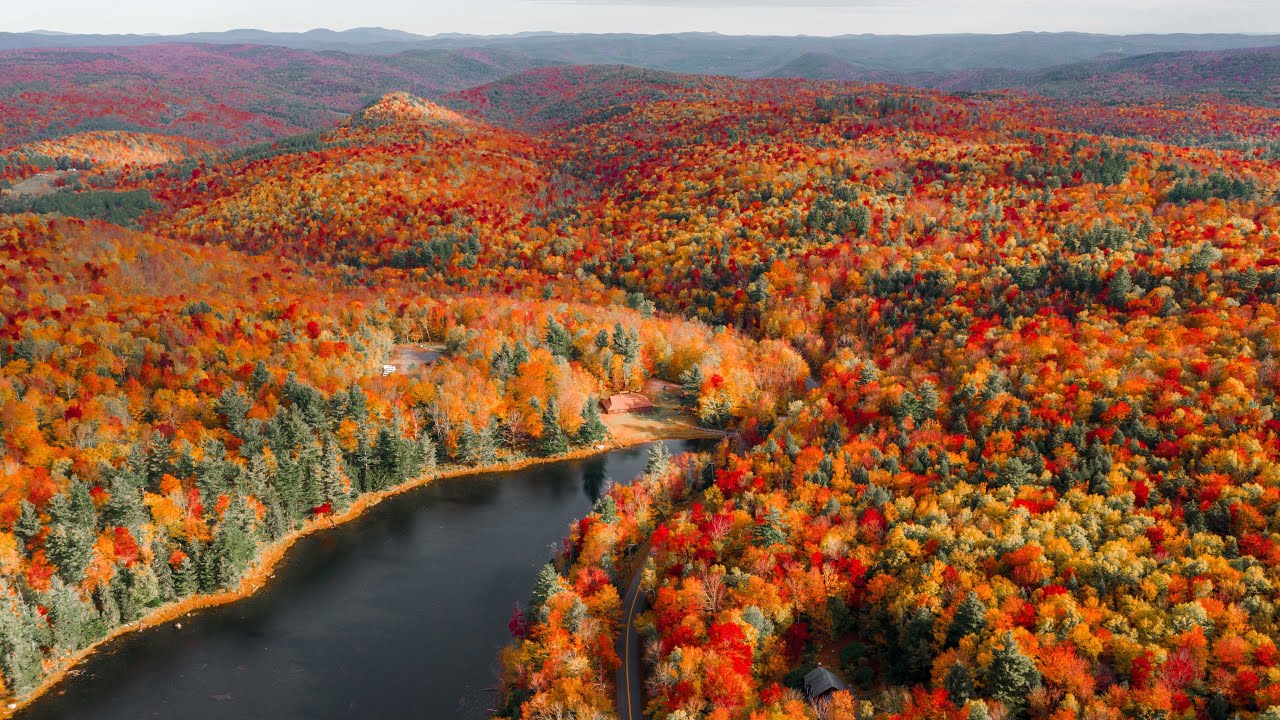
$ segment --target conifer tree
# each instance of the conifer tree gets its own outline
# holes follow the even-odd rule
[[[903,678],[916,682],[922,682],[928,680],[932,667],[934,655],[932,642],[934,625],[934,615],[927,607],[917,607],[905,620],[904,626],[899,633],[899,652],[897,657],[901,667]]]
[[[250,385],[255,391],[260,389],[271,381],[271,377],[270,372],[263,361],[258,361],[255,366],[250,378]]]
[[[959,644],[960,640],[967,636],[981,631],[986,625],[986,607],[976,593],[970,591],[960,603],[948,629],[945,643],[947,648],[954,648]]]
[[[757,542],[761,547],[768,547],[775,544],[785,544],[787,540],[786,532],[786,525],[782,518],[780,511],[776,508],[770,508],[766,514],[761,524],[755,528],[754,535]]]
[[[1025,704],[1028,694],[1041,685],[1041,675],[1032,660],[1023,654],[1013,633],[1009,630],[1002,638],[1001,645],[994,650],[992,660],[987,672],[986,687],[992,697],[1014,707],[1020,707]]]
[[[350,503],[349,483],[345,479],[341,452],[335,441],[326,441],[321,451],[321,457],[316,469],[317,481],[322,502],[328,503],[335,512],[345,509]]]
[[[246,417],[252,405],[244,393],[242,387],[238,382],[225,388],[214,404],[215,411],[222,417],[224,425],[229,431],[238,436],[243,433]]]
[[[660,475],[665,473],[669,467],[672,459],[672,455],[665,442],[657,441],[651,446],[646,460],[645,475],[655,476]]]
[[[542,414],[543,431],[540,441],[540,447],[543,455],[550,456],[562,454],[568,451],[568,441],[559,421],[558,403],[554,396],[548,400]]]
[[[48,622],[54,646],[61,650],[69,652],[77,650],[88,644],[91,640],[87,625],[90,618],[90,610],[76,590],[63,582],[60,578],[54,577],[51,581],[50,588],[42,594],[41,605],[46,608]]]
[[[197,574],[196,562],[190,556],[183,558],[174,570],[173,575],[174,592],[176,597],[184,597],[194,594],[200,589]]]
[[[92,501],[84,484],[73,477],[70,492],[55,496],[49,503],[50,524],[45,543],[48,557],[57,567],[58,575],[71,584],[78,583],[84,576],[85,569],[91,556],[95,532],[95,517]]]
[[[582,414],[583,422],[578,432],[578,441],[585,445],[592,445],[605,439],[609,432],[607,426],[603,423],[595,396],[589,398],[583,407]]]
[[[7,583],[0,583],[0,665],[3,669],[6,684],[19,694],[28,692],[38,684],[43,672],[43,656],[38,639],[40,620],[36,611],[8,587]]]
[[[974,694],[974,683],[972,673],[967,665],[962,661],[957,661],[948,671],[944,681],[944,686],[952,702],[957,705],[965,704]]]
[[[543,606],[551,596],[558,592],[562,584],[560,577],[552,564],[547,563],[540,570],[533,587],[530,602],[530,608],[535,611]]]
[[[229,588],[238,583],[243,572],[254,557],[256,550],[256,543],[250,517],[243,497],[233,497],[213,541],[206,554],[211,556],[209,561],[217,587]]]
[[[40,532],[41,526],[39,515],[33,504],[26,499],[20,501],[20,515],[13,528],[14,533],[20,541],[24,549],[26,544]]]
[[[420,466],[420,472],[428,473],[435,470],[438,463],[438,450],[437,445],[430,432],[424,431],[419,438],[418,443],[418,451]]]
[[[572,349],[572,339],[565,327],[558,322],[554,316],[549,316],[547,320],[544,340],[547,347],[554,357],[569,359]]]

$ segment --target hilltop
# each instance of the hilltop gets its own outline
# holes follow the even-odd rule
[[[8,120],[0,130],[0,147],[80,132],[110,130],[174,134],[222,145],[238,145],[262,141],[328,126],[389,91],[405,91],[418,95],[433,95],[485,83],[546,62],[502,50],[423,50],[376,57],[329,52],[323,53],[256,45],[153,44],[141,47],[0,51],[0,111]]]

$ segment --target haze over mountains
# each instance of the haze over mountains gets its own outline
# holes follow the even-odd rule
[[[1029,70],[1082,61],[1180,51],[1214,51],[1280,45],[1280,36],[1243,34],[1105,35],[1080,33],[1020,33],[1001,35],[970,34],[903,36],[859,34],[828,37],[794,36],[736,36],[697,32],[661,35],[530,33],[494,36],[443,34],[428,36],[380,28],[359,28],[342,31],[319,29],[294,34],[250,29],[170,35],[105,35],[53,34],[48,32],[0,33],[0,50],[61,47],[123,47],[166,42],[271,45],[312,51],[339,51],[356,54],[390,54],[419,49],[475,49],[502,50],[529,55],[542,64],[626,64],[677,72],[722,74],[746,77],[772,76],[808,54],[819,53],[863,71],[944,72],[977,68],[1007,68]]]
[[[1057,97],[1128,101],[1222,97],[1238,103],[1267,106],[1280,105],[1280,35],[1155,35],[1111,36],[1076,33],[985,35],[793,37],[730,36],[707,33],[656,35],[599,35],[535,33],[508,36],[420,35],[375,27],[337,32],[319,29],[297,34],[247,30],[174,36],[53,34],[49,32],[0,33],[0,110],[8,120],[0,130],[0,147],[88,131],[158,132],[195,137],[224,146],[270,140],[326,126],[392,90],[433,98],[507,79],[529,70],[567,65],[626,66],[685,74],[875,82],[967,93],[1010,89]]]

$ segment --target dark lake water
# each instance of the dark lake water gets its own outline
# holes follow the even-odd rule
[[[643,470],[648,447],[638,447],[583,460],[568,461],[512,472],[445,479],[385,501],[351,523],[303,539],[293,547],[266,589],[249,599],[180,619],[182,630],[172,623],[121,638],[82,664],[79,675],[64,682],[20,716],[24,720],[50,719],[99,720],[182,719],[483,718],[496,699],[498,650],[511,639],[506,627],[514,603],[526,601],[537,572],[566,533],[569,521],[588,513],[608,479],[626,484]],[[691,442],[667,442],[674,453],[692,447]]]

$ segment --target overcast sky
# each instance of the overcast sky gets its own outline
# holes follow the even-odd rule
[[[1116,33],[1167,32],[1280,32],[1280,0],[629,0],[222,0],[187,2],[168,0],[60,0],[53,2],[6,0],[0,19],[0,31],[46,30],[109,33],[175,33],[251,27],[279,31],[299,31],[319,27],[338,29],[362,26],[379,26],[426,34],[445,32],[496,34],[535,30],[574,32],[642,32],[715,31],[732,34],[799,34],[828,35],[852,33],[920,34],[954,32],[1000,33],[1026,30]]]

